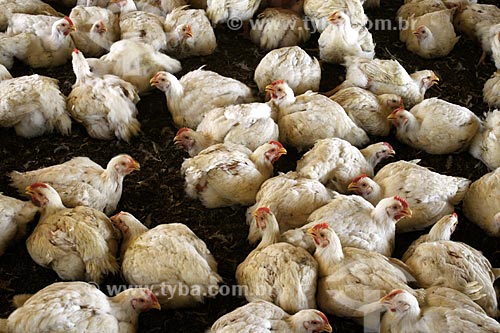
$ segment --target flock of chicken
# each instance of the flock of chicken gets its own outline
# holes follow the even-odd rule
[[[187,197],[199,200],[207,208],[247,205],[248,242],[259,244],[236,269],[235,276],[249,303],[215,321],[209,332],[332,332],[332,327],[324,313],[349,318],[382,332],[500,332],[498,302],[493,283],[500,273],[483,254],[465,243],[449,240],[458,222],[455,206],[462,203],[464,215],[492,237],[500,237],[500,153],[499,134],[500,110],[489,111],[483,120],[464,107],[436,98],[425,98],[425,92],[440,80],[431,69],[410,73],[396,60],[377,59],[363,6],[380,6],[379,1],[333,0],[281,1],[278,8],[271,0],[257,18],[247,35],[264,50],[270,50],[255,69],[255,83],[266,101],[259,101],[250,87],[237,80],[200,67],[177,79],[183,58],[213,54],[217,44],[213,26],[236,19],[249,21],[263,5],[260,0],[156,1],[111,0],[61,1],[61,5],[74,6],[66,17],[39,0],[0,0],[0,86],[0,127],[13,127],[17,135],[30,138],[56,131],[69,136],[72,119],[83,125],[90,137],[103,140],[119,139],[130,143],[141,131],[136,103],[155,87],[165,93],[168,110],[178,131],[173,141],[189,155],[181,165]],[[222,278],[217,272],[217,263],[204,242],[182,223],[162,224],[150,229],[128,212],[115,213],[122,194],[124,177],[141,168],[138,161],[125,153],[112,158],[105,169],[87,157],[76,157],[62,164],[31,171],[9,173],[12,187],[32,200],[24,201],[0,194],[0,256],[15,239],[26,235],[26,225],[39,214],[38,224],[25,242],[32,261],[55,271],[62,280],[31,295],[19,295],[13,300],[17,308],[7,319],[0,320],[0,332],[136,332],[139,313],[156,308],[176,309],[191,307],[215,295]],[[500,8],[464,0],[406,0],[396,18],[406,23],[399,36],[409,50],[424,58],[445,57],[457,43],[456,30],[482,45],[485,62],[489,53],[499,70],[484,86],[484,100],[491,108],[500,107]],[[370,143],[370,137],[387,136],[393,127],[400,142],[433,155],[468,151],[492,171],[476,181],[437,173],[419,165],[419,160],[392,162],[375,172],[378,163],[397,154],[388,142]],[[310,39],[309,24],[319,31],[319,60],[346,66],[346,80],[332,91],[320,95],[321,63],[297,45]],[[8,71],[16,59],[33,68],[59,66],[71,59],[76,80],[68,97],[61,93],[56,79],[38,75],[13,78]],[[132,288],[110,297],[83,281],[101,283],[110,274],[120,274],[127,283],[148,288]],[[429,233],[414,242],[400,260],[392,257],[396,234],[431,227]],[[273,164],[291,147],[304,153],[295,170],[274,176]]]

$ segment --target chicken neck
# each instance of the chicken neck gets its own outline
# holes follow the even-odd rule
[[[324,232],[329,232],[328,243],[324,244],[317,245],[316,249],[314,253],[314,257],[318,263],[319,271],[319,277],[329,276],[333,272],[331,271],[333,267],[344,259],[344,255],[339,237],[332,231],[330,230]]]
[[[271,245],[280,241],[280,234],[279,225],[274,215],[269,213],[266,217],[265,227],[263,231],[262,238],[260,242],[256,248],[257,251]]]

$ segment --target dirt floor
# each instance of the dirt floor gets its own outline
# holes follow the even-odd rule
[[[128,211],[150,227],[160,224],[177,222],[186,224],[206,243],[219,263],[219,271],[227,286],[235,284],[235,268],[253,248],[246,242],[247,228],[244,216],[245,207],[208,210],[185,196],[179,168],[186,155],[174,147],[172,140],[176,131],[166,106],[164,94],[155,90],[151,95],[144,96],[138,104],[142,133],[128,144],[117,140],[106,142],[89,138],[82,126],[73,123],[73,133],[68,137],[53,134],[29,140],[17,137],[12,129],[0,129],[0,191],[15,197],[15,191],[9,187],[6,173],[12,170],[30,170],[63,162],[75,156],[87,156],[104,166],[114,155],[127,152],[141,163],[141,170],[125,178],[123,195],[118,210]],[[480,116],[489,109],[482,101],[482,86],[495,69],[490,60],[484,65],[476,66],[481,53],[480,47],[463,37],[448,57],[436,60],[424,60],[410,53],[398,39],[398,31],[373,31],[374,38],[377,44],[376,56],[383,59],[392,58],[399,60],[409,72],[422,69],[432,69],[441,77],[440,84],[429,91],[427,97],[435,96],[468,107]],[[204,65],[209,69],[245,82],[257,92],[253,77],[253,71],[265,53],[234,31],[222,26],[216,30],[218,48],[212,56],[182,60],[183,70],[178,76]],[[13,295],[20,293],[33,293],[59,279],[53,271],[39,267],[30,259],[23,241],[10,248],[0,260],[0,317],[6,317],[14,310],[10,302]],[[220,316],[247,302],[241,297],[221,295],[194,309],[171,311],[154,311],[141,315],[138,332],[203,332]],[[466,153],[451,155],[432,156],[399,144],[392,133],[388,138],[372,138],[372,142],[387,141],[393,145],[397,153],[396,157],[388,162],[400,159],[422,159],[421,164],[444,174],[466,177],[474,181],[487,172],[486,167]],[[500,267],[500,254],[497,239],[490,238],[463,217],[457,207],[460,221],[453,239],[464,241],[485,253],[495,266]],[[66,95],[70,92],[74,77],[70,64],[47,70],[33,70],[17,64],[12,72],[16,76],[38,73],[60,79],[60,87]],[[342,81],[344,73],[343,67],[324,64],[321,91],[327,91]],[[382,9],[367,11],[368,17],[392,19],[403,1],[382,0]],[[329,316],[336,332],[362,332],[362,328],[352,322]],[[292,150],[278,161],[275,170],[284,172],[294,169],[298,154]],[[421,233],[397,235],[396,256],[400,256],[408,244]],[[107,285],[124,283],[118,276],[107,280],[101,287],[105,291]],[[304,47],[311,49],[317,47],[317,33]],[[496,0],[483,1],[494,4]],[[311,50],[312,55],[319,55]]]

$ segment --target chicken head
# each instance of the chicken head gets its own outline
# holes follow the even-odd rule
[[[158,71],[150,80],[150,84],[160,90],[164,92],[167,92],[170,87],[171,83],[170,82],[172,74],[169,73],[164,71]]]
[[[140,164],[136,161],[130,156],[125,154],[119,154],[121,155],[116,156],[110,160],[109,165],[111,165],[116,171],[119,175],[123,175],[124,176],[129,174],[133,172],[133,171],[140,170]]]
[[[48,184],[39,182],[38,182],[29,186],[25,189],[26,194],[30,195],[32,201],[36,206],[41,207],[45,206],[49,201],[49,198],[47,194],[49,192],[49,188]]]
[[[69,35],[72,32],[76,30],[76,28],[73,22],[68,16],[64,16],[64,18],[59,20],[54,23],[54,26],[58,33],[59,33],[65,36]]]
[[[307,230],[307,235],[308,235],[313,238],[313,239],[315,243],[318,247],[327,247],[330,242],[330,235],[329,235],[332,231],[329,226],[328,223],[324,222],[325,223],[319,223],[315,225]]]
[[[428,27],[424,26],[418,26],[413,32],[413,33],[416,37],[419,43],[421,43],[432,34]]]
[[[256,222],[256,226],[263,231],[266,227],[266,222],[268,217],[271,213],[269,207],[266,207],[262,206],[264,207],[260,207],[254,211],[253,215]]]
[[[418,301],[415,297],[406,291],[399,289],[395,289],[385,296],[378,301],[391,312],[396,312],[399,314],[403,314],[410,309],[419,309]]]
[[[193,147],[195,143],[195,139],[193,136],[193,130],[189,128],[185,127],[183,127],[178,130],[173,140],[174,144],[179,147],[181,147],[185,150],[188,151]]]
[[[344,25],[346,21],[346,14],[340,11],[335,11],[328,17],[328,21],[332,24],[339,26]]]
[[[348,186],[348,190],[357,194],[363,197],[365,197],[371,194],[373,190],[373,187],[371,183],[373,180],[369,178],[366,174],[361,174],[353,179],[351,183]]]
[[[387,118],[387,119],[392,121],[393,125],[396,127],[401,127],[408,123],[407,111],[403,107],[399,107],[390,114]]]
[[[123,233],[121,234],[125,234],[128,232],[129,228],[125,222],[122,218],[126,214],[130,214],[122,211],[110,217],[110,219],[113,225]]]
[[[131,296],[130,304],[135,311],[139,313],[147,311],[151,309],[156,309],[161,310],[161,307],[157,298],[154,293],[150,290],[146,288],[133,288],[130,296]]]
[[[100,21],[96,21],[92,26],[90,30],[91,33],[96,33],[100,35],[106,33],[107,31],[107,27],[104,21],[102,20],[98,20]]]
[[[332,332],[332,328],[325,314],[318,310],[308,309],[310,310],[303,310],[296,313],[293,317],[294,322],[302,323],[302,325],[305,330],[305,332],[309,333]],[[301,332],[300,330],[296,332]]]
[[[278,104],[279,104],[291,97],[295,96],[294,95],[293,91],[284,80],[277,80],[268,85],[265,88],[265,92],[269,94],[274,102]]]
[[[277,141],[271,140],[269,143],[270,147],[268,149],[265,154],[265,158],[272,163],[276,162],[280,157],[281,155],[285,155],[287,152],[286,150],[281,143]]]
[[[395,196],[391,198],[386,198],[380,201],[380,203],[386,201],[386,211],[388,216],[393,218],[396,222],[405,217],[411,217],[412,213],[406,200],[398,196]]]

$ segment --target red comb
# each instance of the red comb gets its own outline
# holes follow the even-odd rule
[[[284,84],[284,80],[275,80],[275,81],[270,84],[273,85]]]
[[[321,317],[325,324],[329,324],[329,323],[328,319],[324,313],[318,310],[317,311],[318,315]]]
[[[316,224],[313,228],[313,230],[323,229],[327,229],[329,228],[329,224],[325,222],[320,223]]]
[[[39,182],[35,182],[37,183],[33,183],[33,184],[29,186],[32,188],[36,188],[40,187],[42,188],[46,188],[49,186],[45,183]]]
[[[458,217],[457,213],[454,212],[450,215],[454,218],[458,218]]]
[[[151,300],[153,300],[153,302],[159,303],[157,298],[156,295],[151,291],[152,290],[146,289],[146,293],[150,296]]]
[[[64,18],[67,22],[68,20],[68,23],[72,26],[74,26],[74,24],[72,20],[67,16],[64,16]]]
[[[283,148],[283,145],[279,142],[274,140],[270,140],[272,141],[269,141],[269,144],[277,145],[279,148]]]
[[[73,51],[75,53],[79,53],[79,50],[76,48],[74,48]]]
[[[399,201],[403,206],[404,208],[408,208],[409,205],[408,205],[407,201],[399,196],[394,196],[394,199]]]
[[[391,150],[394,150],[392,146],[387,142],[383,142],[384,145]]]
[[[185,132],[190,130],[190,128],[184,127],[182,128],[181,128],[177,131],[176,136],[178,136]]]
[[[385,298],[393,298],[395,296],[404,292],[402,289],[397,289],[390,292],[390,293],[385,296]]]
[[[270,213],[270,208],[265,206],[261,207],[259,207],[256,211],[256,212],[260,212],[262,211],[268,213]]]
[[[356,177],[352,180],[352,183],[356,183],[357,182],[361,179],[369,176],[365,175],[367,174],[362,174]]]
[[[395,114],[401,111],[404,111],[405,110],[404,107],[400,107],[396,109],[390,114],[396,115]]]

